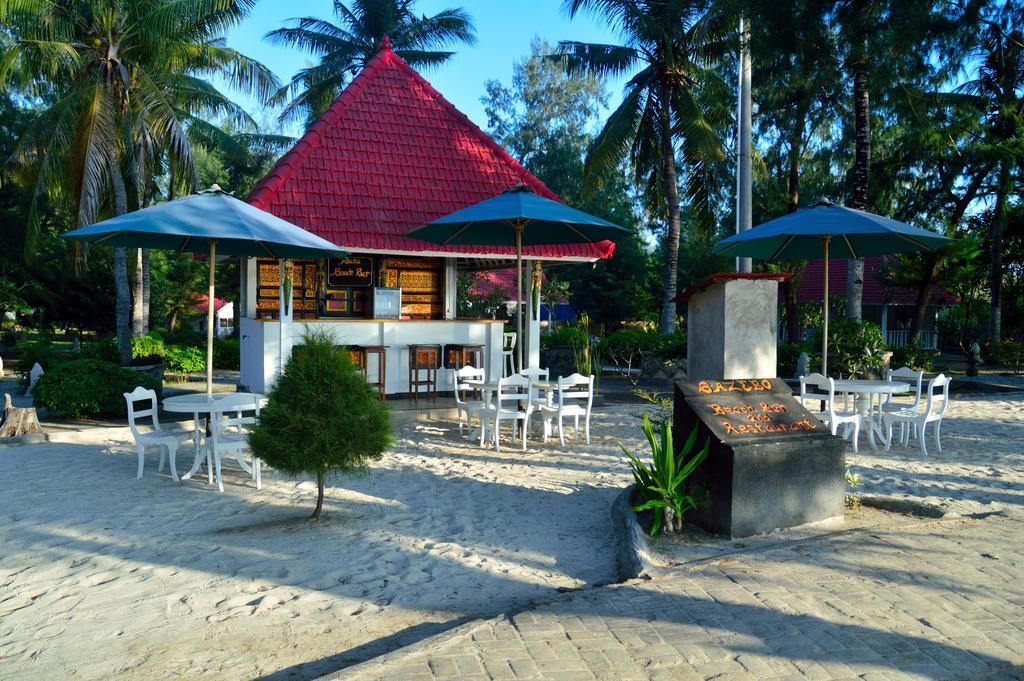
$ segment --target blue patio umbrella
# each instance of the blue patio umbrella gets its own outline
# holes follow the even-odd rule
[[[932,231],[911,226],[897,220],[863,211],[836,205],[827,200],[818,202],[814,207],[799,210],[719,241],[713,248],[714,254],[752,257],[774,261],[824,258],[823,363],[823,374],[827,375],[828,319],[828,263],[830,259],[853,259],[867,256],[935,250],[951,242],[950,238]]]
[[[345,253],[333,244],[301,228],[229,195],[214,184],[209,190],[129,213],[63,234],[66,238],[91,244],[118,247],[159,249],[208,254],[209,264],[207,351],[207,392],[212,395],[212,368],[214,305],[214,268],[216,255],[281,259],[343,257]]]
[[[522,250],[524,245],[546,245],[580,243],[598,243],[627,235],[625,228],[553,200],[535,194],[526,185],[519,185],[491,198],[449,214],[411,232],[408,236],[439,244],[515,246],[517,261],[517,307],[522,301]],[[522,317],[517,308],[518,330],[517,349],[519,366],[522,370],[523,332]]]

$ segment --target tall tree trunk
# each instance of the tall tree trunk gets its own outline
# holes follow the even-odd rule
[[[143,334],[149,333],[150,327],[150,313],[151,291],[150,249],[142,249],[142,268],[143,272],[142,289],[142,311],[143,319],[142,330]]]
[[[991,235],[990,305],[989,328],[990,341],[1001,341],[1001,294],[1003,273],[1002,254],[1002,243],[1005,226],[1007,220],[1006,209],[1006,203],[1010,188],[1010,163],[1005,159],[1000,162],[997,191]]]
[[[805,128],[807,111],[809,107],[809,97],[802,92],[797,104],[796,116],[789,140],[788,203],[788,212],[793,213],[798,209],[800,196],[800,172],[802,160],[802,147]],[[802,341],[797,295],[804,264],[800,262],[794,265],[791,271],[793,276],[784,283],[784,305],[787,321],[787,336],[790,342]]]
[[[135,268],[133,280],[132,293],[131,321],[133,337],[140,337],[144,335],[143,326],[143,259],[142,248],[134,249]]]
[[[663,85],[662,90],[662,103],[660,115],[661,125],[661,145],[663,169],[663,178],[668,220],[665,247],[665,257],[664,290],[662,312],[661,329],[663,333],[668,334],[675,332],[676,316],[676,303],[672,301],[676,295],[678,271],[678,260],[681,228],[678,190],[675,165],[675,154],[671,131],[670,112],[668,106],[671,96],[668,85]]]
[[[324,497],[325,481],[325,474],[323,470],[317,470],[317,481],[318,495],[315,509],[310,517],[310,520],[320,520]]]
[[[127,252],[125,248],[119,247],[114,249],[113,275],[115,280],[116,302],[115,308],[116,316],[116,333],[118,349],[122,365],[128,365],[131,361],[131,334],[130,319],[131,305],[127,266]],[[111,182],[114,201],[114,215],[119,216],[127,213],[127,192],[119,164],[115,162],[111,164]]]
[[[867,210],[870,167],[871,134],[870,129],[870,103],[865,56],[856,63],[853,77],[855,116],[855,160],[853,176],[852,208]],[[859,320],[862,318],[862,302],[864,271],[864,259],[860,258],[848,262],[847,301],[847,318]]]

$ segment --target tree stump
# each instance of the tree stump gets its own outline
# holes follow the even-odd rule
[[[42,429],[38,420],[35,407],[22,408],[13,406],[11,395],[5,392],[3,418],[0,422],[0,437],[14,437],[32,433],[41,433]]]

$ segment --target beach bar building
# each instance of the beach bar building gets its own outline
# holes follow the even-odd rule
[[[481,361],[490,378],[502,372],[503,323],[498,320],[457,318],[457,272],[507,269],[515,260],[514,248],[501,246],[438,245],[406,236],[410,230],[522,184],[540,196],[557,199],[556,195],[435,90],[427,81],[392,51],[386,38],[381,50],[255,188],[247,201],[336,244],[350,256],[344,260],[292,262],[290,302],[279,294],[279,261],[254,258],[241,262],[241,384],[255,393],[267,390],[279,370],[279,362],[307,326],[325,329],[341,346],[385,346],[385,393],[401,394],[409,392],[410,346],[482,345]],[[535,367],[539,361],[540,314],[530,288],[539,286],[542,262],[589,263],[612,256],[613,243],[524,246],[525,271],[530,275],[524,288],[525,312],[524,364]],[[282,304],[284,309],[287,333],[280,333]]]

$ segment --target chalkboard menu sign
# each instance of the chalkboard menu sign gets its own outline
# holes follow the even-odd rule
[[[681,381],[676,384],[694,413],[719,440],[749,440],[786,438],[814,433],[823,434],[828,432],[822,422],[810,415],[793,397],[792,390],[778,378],[756,379]]]
[[[327,287],[333,289],[338,288],[372,286],[374,282],[373,277],[374,273],[373,260],[369,257],[351,257],[343,259],[332,259],[328,260],[327,277]]]

